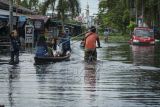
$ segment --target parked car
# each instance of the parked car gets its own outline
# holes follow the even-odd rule
[[[134,28],[134,31],[130,40],[129,43],[135,45],[154,45],[155,43],[155,41],[153,29],[151,29],[147,27],[138,27]]]

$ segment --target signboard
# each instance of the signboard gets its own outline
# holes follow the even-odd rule
[[[26,25],[25,28],[25,43],[32,43],[33,45],[34,41],[34,27],[31,25]]]
[[[38,19],[34,19],[33,22],[33,24],[35,28],[35,30],[44,30],[44,20]]]
[[[36,29],[40,29],[42,25],[42,22],[37,20],[34,22],[34,25]]]

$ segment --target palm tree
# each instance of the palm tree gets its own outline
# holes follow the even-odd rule
[[[52,14],[54,12],[56,0],[49,0],[45,1],[42,5],[41,12],[44,16],[49,8],[52,10]]]
[[[73,19],[73,17],[79,15],[80,11],[80,7],[79,0],[47,0],[43,3],[45,4],[42,6],[42,14],[45,14],[47,10],[50,6],[50,8],[52,11],[57,10],[58,14],[60,17],[62,21],[62,30],[64,30],[64,26],[63,24],[65,20],[65,15],[66,13],[70,13]],[[57,5],[55,5],[56,3],[57,1]]]
[[[21,0],[14,0],[12,1],[16,4],[20,4],[21,2]]]
[[[13,1],[16,5],[20,5],[26,8],[31,9],[34,7],[36,10],[37,6],[38,8],[39,0],[13,0]]]

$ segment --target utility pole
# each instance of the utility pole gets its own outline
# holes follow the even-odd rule
[[[143,27],[144,19],[144,0],[142,0],[142,25]]]
[[[9,22],[10,34],[13,29],[13,0],[9,0],[9,13],[10,11],[9,18]]]
[[[137,7],[138,3],[137,2],[139,1],[135,0],[135,4],[136,14],[136,25],[138,25],[138,5]]]
[[[86,14],[87,24],[87,28],[89,28],[89,6],[87,1],[87,5]]]
[[[18,14],[19,2],[21,1],[17,0],[15,1],[16,7],[16,17]]]

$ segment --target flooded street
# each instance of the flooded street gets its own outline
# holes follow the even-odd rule
[[[96,64],[90,64],[84,63],[83,56],[83,49],[79,48],[79,43],[74,43],[72,46],[72,54],[70,60],[71,61],[67,61],[49,64],[41,65],[34,65],[34,53],[29,51],[21,52],[20,59],[20,63],[17,65],[10,65],[5,62],[9,59],[9,55],[0,54],[0,68],[0,105],[5,105],[5,107],[159,107],[160,105],[160,46],[130,46],[126,43],[110,43],[106,44],[102,43],[102,48],[98,48],[98,60]]]

